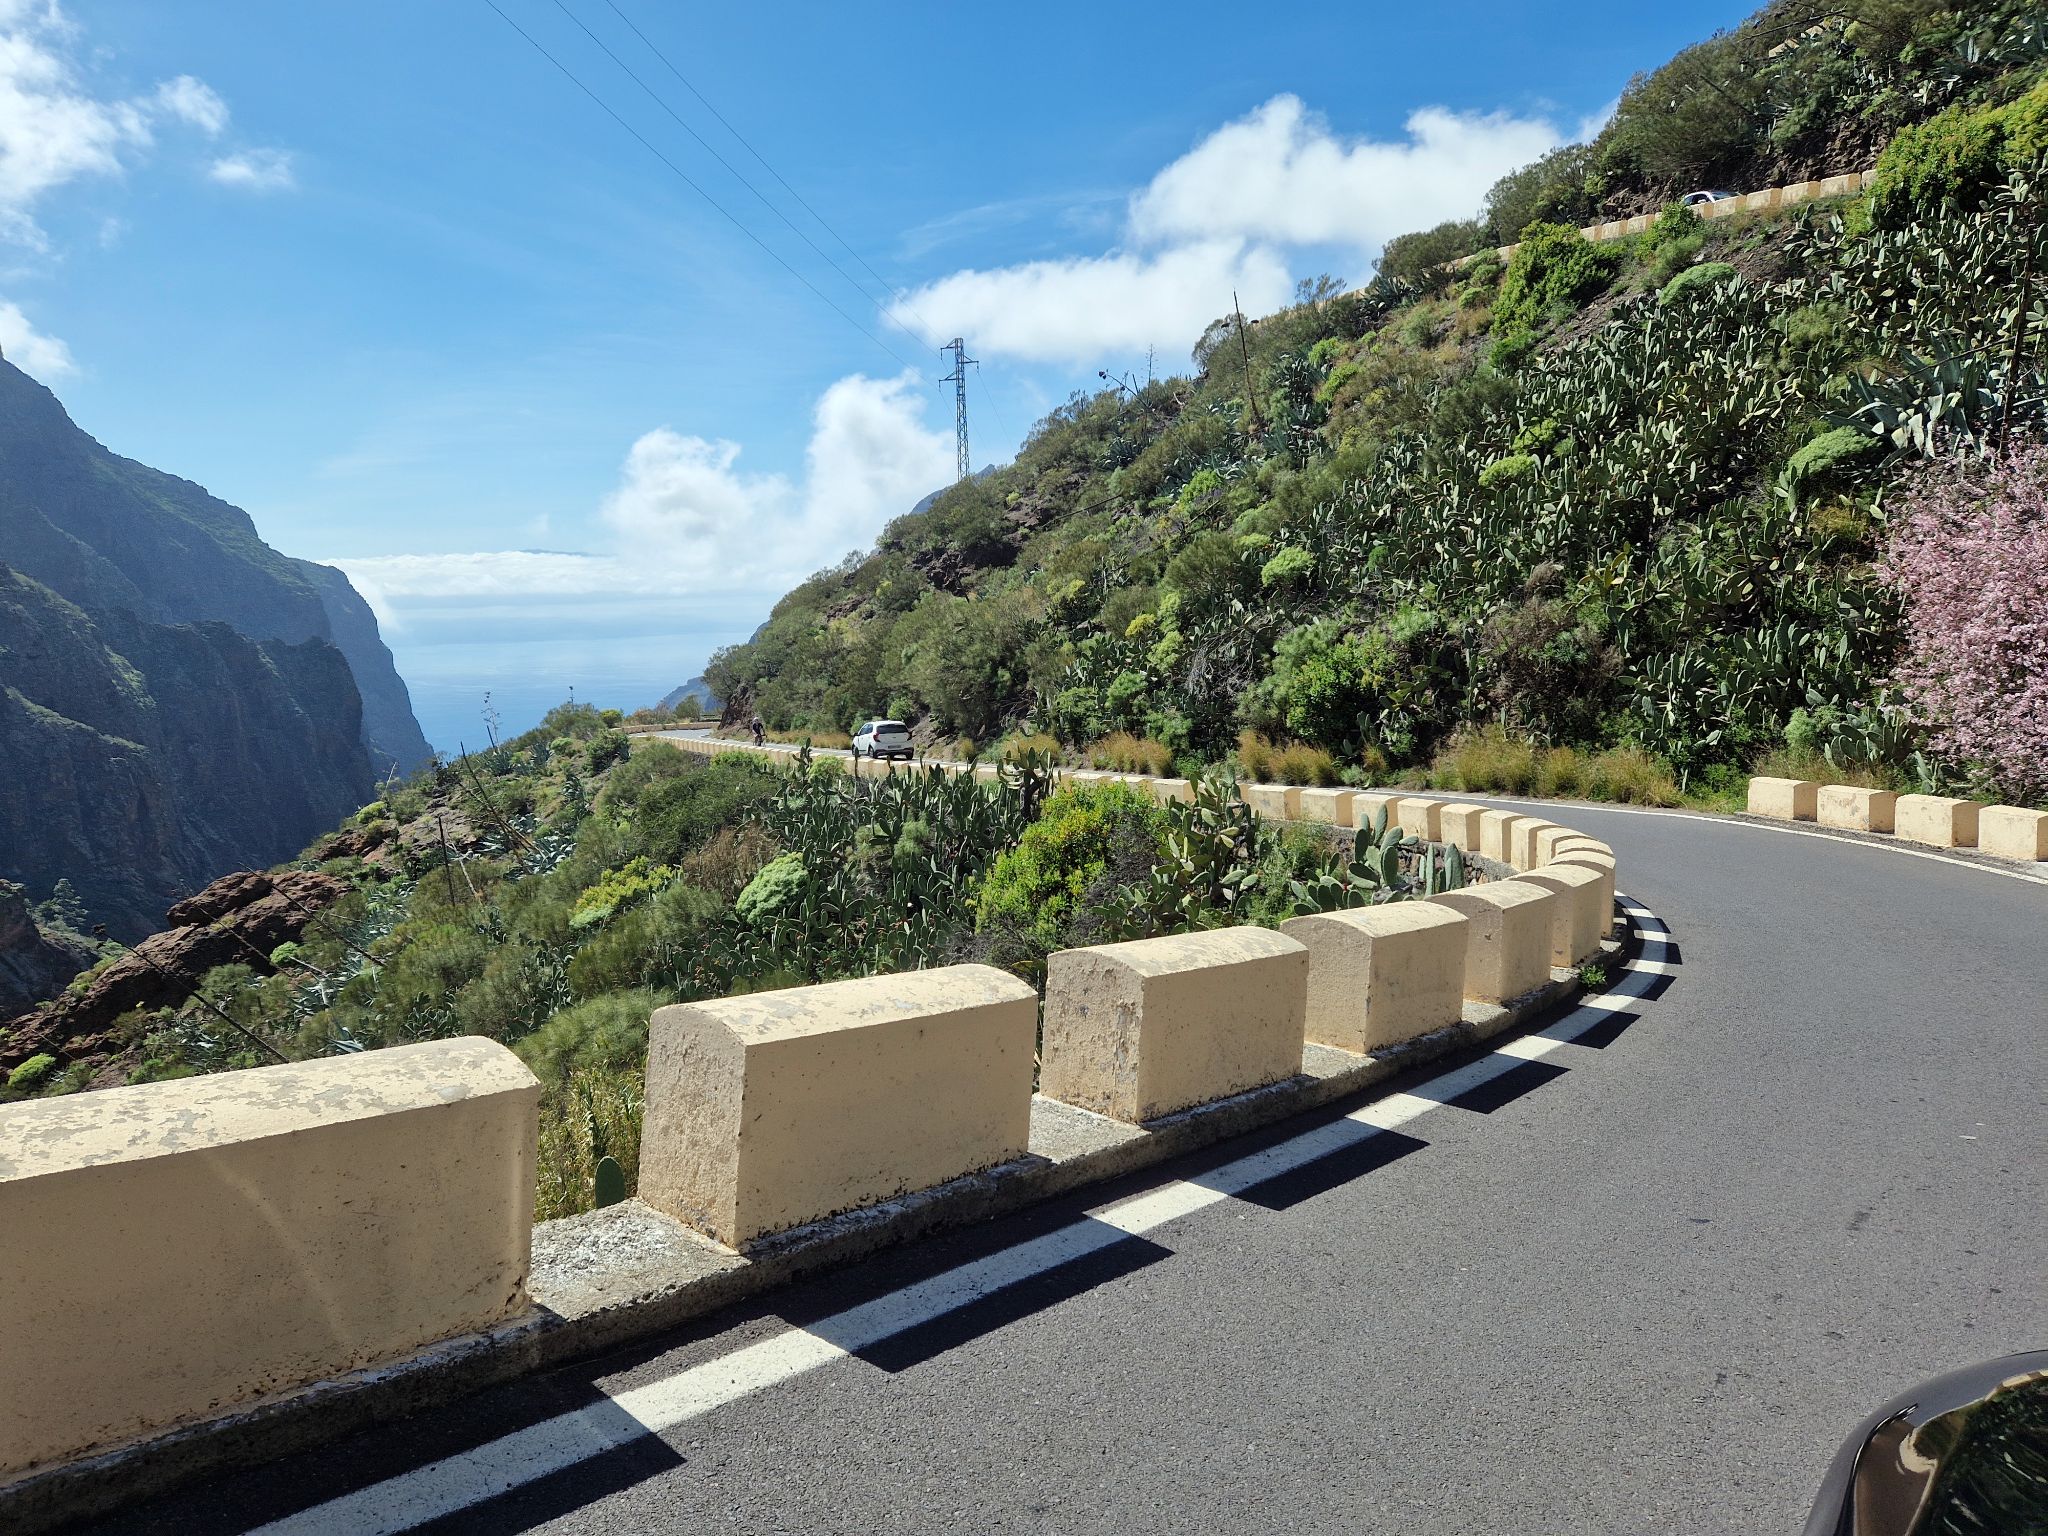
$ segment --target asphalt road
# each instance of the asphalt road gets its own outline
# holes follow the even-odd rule
[[[1684,963],[1623,1032],[1551,1050],[1529,1091],[1503,1101],[1452,1102],[1407,1125],[1394,1155],[1353,1161],[1278,1198],[1222,1197],[1150,1226],[1132,1246],[1030,1281],[916,1336],[916,1348],[821,1355],[801,1369],[495,1497],[488,1478],[434,1532],[1044,1532],[1757,1533],[1796,1532],[1835,1445],[1880,1400],[1944,1369],[2048,1343],[2048,886],[1858,843],[1707,819],[1571,807],[1563,819],[1614,844],[1626,891],[1667,923]],[[1077,1201],[896,1253],[619,1359],[522,1383],[445,1412],[167,1500],[109,1528],[133,1532],[243,1531],[311,1509],[297,1530],[360,1528],[328,1501],[368,1485],[432,1483],[432,1464],[574,1408],[601,1421],[615,1398],[816,1340],[796,1328],[1055,1230],[1085,1208],[1202,1173],[1182,1165]]]

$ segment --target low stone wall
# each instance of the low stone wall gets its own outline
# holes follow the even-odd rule
[[[1250,1126],[1399,1070],[1423,1045],[1481,1038],[1571,993],[1577,965],[1613,927],[1612,850],[1540,819],[1411,796],[1264,784],[1243,791],[1261,814],[1357,828],[1382,814],[1420,838],[1435,833],[1535,879],[1501,879],[1432,899],[1296,919],[1282,931],[1240,928],[1060,952],[1049,960],[1037,1093],[1032,1054],[1040,1007],[1029,985],[984,965],[952,967],[678,1005],[653,1016],[637,1212],[683,1224],[719,1263],[771,1265],[816,1232],[997,1178],[1024,1188],[1042,1166],[1069,1183],[1094,1164],[1086,1147],[1169,1146],[1191,1124]],[[489,1041],[458,1040],[0,1108],[0,1231],[14,1237],[0,1282],[0,1508],[19,1473],[42,1487],[89,1485],[84,1455],[459,1340],[547,1325],[527,1307],[537,1084],[512,1055]],[[1074,772],[1068,782],[1120,782],[1166,801],[1191,797],[1187,780]],[[724,740],[680,739],[679,749],[700,754],[756,750]]]
[[[1923,794],[1896,794],[1889,791],[1798,780],[1759,777],[1750,779],[1746,809],[1753,815],[1788,821],[1806,821],[1843,830],[1892,835],[1899,840],[1936,848],[1974,849],[1995,857],[2025,863],[2048,861],[2048,811]]]
[[[461,1039],[0,1106],[0,1320],[0,1480],[213,1414],[267,1394],[401,1358],[437,1341],[485,1329],[526,1309],[534,1194],[537,1082],[513,1054],[488,1039]]]

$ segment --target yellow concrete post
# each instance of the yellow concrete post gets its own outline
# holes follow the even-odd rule
[[[652,1015],[639,1191],[642,1200],[737,1248],[765,1235],[984,1169],[1022,1155],[1027,1143],[1037,1005],[1033,987],[994,967],[964,964],[664,1007]]]
[[[1311,1041],[1363,1054],[1457,1023],[1461,1017],[1468,920],[1463,914],[1426,902],[1412,901],[1297,917],[1281,924],[1281,933],[1304,944],[1309,954],[1306,1038]]]
[[[2048,812],[1994,804],[1979,811],[1978,819],[1978,845],[1983,852],[2000,857],[2028,861],[2048,861]]]
[[[1893,830],[1897,795],[1890,791],[1838,785],[1823,785],[1818,790],[1816,800],[1816,819],[1819,825],[1838,828],[1871,832],[1889,832]]]
[[[1750,814],[1788,820],[1815,820],[1819,785],[1816,781],[1796,780],[1767,777],[1752,777],[1749,782],[1747,808]]]
[[[1516,880],[1487,883],[1426,898],[1470,918],[1464,981],[1466,998],[1494,1005],[1510,1001],[1548,983],[1553,915],[1559,903],[1558,893]]]
[[[1121,1120],[1139,1123],[1290,1077],[1301,1071],[1309,953],[1300,942],[1267,929],[1239,927],[1056,952],[1048,961],[1040,1087],[1046,1096]]]
[[[1895,834],[1903,839],[1938,847],[1971,847],[1977,844],[1979,811],[1978,802],[1942,796],[1909,794],[1899,796],[1894,807]]]
[[[525,1311],[534,1195],[537,1081],[497,1042],[467,1038],[0,1106],[0,1478],[222,1412],[245,1401],[399,1358],[436,1341],[486,1328]]]

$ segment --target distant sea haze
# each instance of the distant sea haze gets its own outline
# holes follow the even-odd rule
[[[699,669],[698,663],[681,662],[656,674],[625,676],[598,675],[572,682],[541,681],[480,673],[462,677],[408,678],[414,712],[432,746],[450,756],[465,746],[473,752],[486,745],[485,695],[500,718],[497,729],[502,741],[533,727],[549,709],[571,697],[599,708],[618,708],[627,713],[652,704]]]

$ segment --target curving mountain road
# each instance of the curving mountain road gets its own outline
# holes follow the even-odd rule
[[[996,1262],[1114,1196],[1195,1187],[1245,1143],[1074,1202],[893,1254],[633,1354],[489,1394],[451,1411],[170,1499],[109,1527],[122,1531],[359,1530],[429,1494],[448,1510],[433,1531],[1182,1532],[1795,1532],[1838,1440],[1882,1398],[1946,1368],[2048,1343],[2048,882],[1857,842],[1707,818],[1571,806],[1553,812],[1615,846],[1628,893],[1670,927],[1672,984],[1625,1027],[1553,1046],[1504,1093],[1440,1096],[1380,1149],[1302,1182],[1151,1210],[1139,1241],[1037,1277],[920,1329],[911,1347],[788,1358],[854,1309],[968,1261]],[[678,1383],[729,1383],[781,1361],[746,1394],[713,1393],[661,1434],[591,1433],[614,1448],[522,1485],[541,1440],[502,1438],[574,1408],[582,1427],[616,1424],[627,1405],[672,1399]]]

